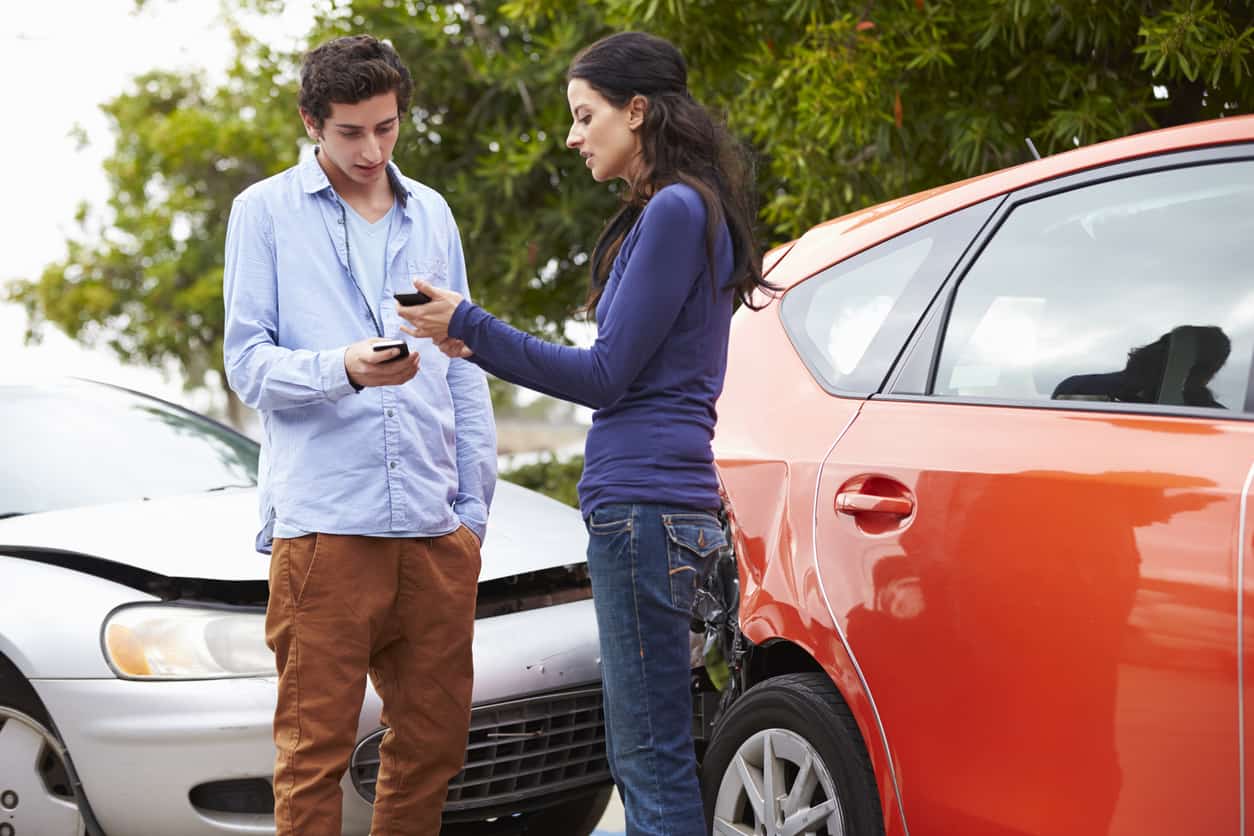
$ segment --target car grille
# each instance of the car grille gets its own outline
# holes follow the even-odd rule
[[[543,694],[499,704],[480,706],[473,708],[465,767],[450,783],[445,813],[498,805],[523,798],[534,798],[611,780],[605,750],[605,728],[600,687]],[[358,793],[370,803],[374,800],[379,764],[379,744],[386,729],[377,730],[359,743],[353,755],[350,768],[351,779]]]

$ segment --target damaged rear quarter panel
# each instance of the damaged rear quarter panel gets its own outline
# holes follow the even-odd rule
[[[875,773],[888,836],[905,832],[892,775],[892,753],[886,749],[872,704],[829,610],[815,565],[814,534],[816,514],[834,513],[834,509],[814,507],[814,493],[821,467],[834,441],[856,416],[863,401],[829,395],[812,379],[780,324],[778,302],[758,312],[743,309],[734,316],[725,389],[719,401],[714,451],[721,482],[730,504],[741,585],[740,624],[746,639],[759,646],[781,639],[804,650],[827,672],[853,713]],[[784,285],[789,283],[787,255],[781,264]]]

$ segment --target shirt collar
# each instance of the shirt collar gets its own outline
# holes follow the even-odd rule
[[[315,148],[313,153],[300,162],[299,169],[302,187],[307,194],[313,194],[332,188],[330,181],[317,159],[318,148]],[[389,161],[386,171],[391,188],[394,195],[402,208],[406,208],[407,200],[411,195],[401,178],[399,170],[394,162]]]

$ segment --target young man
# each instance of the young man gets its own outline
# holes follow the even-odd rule
[[[307,54],[301,73],[300,114],[317,151],[300,164],[245,190],[234,202],[228,229],[224,283],[226,314],[224,351],[229,384],[263,419],[260,552],[272,551],[266,631],[277,661],[279,690],[274,726],[277,755],[274,777],[276,832],[304,836],[341,833],[341,778],[352,754],[367,671],[383,701],[385,726],[372,827],[373,836],[438,833],[448,782],[463,766],[469,723],[472,677],[471,644],[482,538],[496,478],[495,433],[486,381],[475,365],[445,358],[428,340],[410,340],[407,349],[372,350],[384,338],[400,337],[394,292],[410,292],[415,275],[464,294],[468,292],[462,248],[450,209],[438,193],[401,175],[389,159],[413,92],[411,77],[392,48],[367,35],[332,40]]]

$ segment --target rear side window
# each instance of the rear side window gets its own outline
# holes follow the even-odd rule
[[[781,303],[781,317],[791,341],[818,382],[831,393],[864,396],[877,391],[919,319],[960,256],[994,208],[990,202],[965,209],[898,236],[839,263],[790,289]]]
[[[1251,411],[1250,375],[1254,340],[1254,161],[1236,161],[1136,175],[1048,196],[1015,208],[974,263],[957,290],[941,350],[933,391],[936,395],[1022,401],[1080,401],[1155,404],[1218,410]]]

